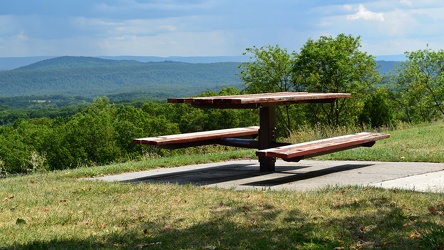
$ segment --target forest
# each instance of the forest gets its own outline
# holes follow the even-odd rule
[[[284,106],[277,111],[277,129],[279,137],[285,137],[302,126],[314,127],[320,124],[333,127],[352,126],[370,129],[380,127],[395,127],[400,123],[420,123],[444,119],[444,50],[434,51],[428,48],[406,53],[406,60],[389,73],[381,75],[374,57],[360,50],[360,38],[341,34],[336,37],[321,37],[317,40],[310,40],[297,52],[290,52],[278,46],[253,47],[246,49],[246,54],[250,55],[250,62],[237,65],[238,81],[244,84],[242,88],[234,84],[216,90],[200,90],[199,96],[287,91],[342,92],[352,93],[353,98],[328,104]],[[87,99],[76,97],[70,101],[81,101],[85,103],[61,107],[26,110],[16,110],[0,105],[0,118],[2,122],[0,129],[0,171],[3,176],[10,174],[63,169],[98,165],[139,159],[143,157],[158,157],[184,153],[183,149],[172,151],[132,144],[134,138],[247,126],[258,125],[258,110],[225,110],[199,109],[186,105],[167,104],[163,98],[148,100],[135,99],[131,101],[111,102],[109,96],[95,97],[92,104],[88,104]],[[35,65],[29,69],[18,70],[46,70],[44,65]]]

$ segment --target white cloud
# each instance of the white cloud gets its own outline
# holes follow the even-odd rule
[[[407,6],[413,6],[413,4],[411,0],[400,0],[400,3]]]
[[[200,32],[204,30],[215,30],[213,29],[205,29],[201,27],[205,21],[205,17],[190,16],[186,17],[176,17],[168,18],[146,19],[111,20],[79,17],[73,19],[73,24],[78,30],[83,31],[84,35],[90,35],[91,32],[95,36],[121,37],[130,36],[152,36],[164,33],[181,32],[191,32],[193,31]]]
[[[125,14],[134,15],[138,17],[142,16],[163,17],[174,15],[174,13],[198,12],[207,11],[211,9],[217,8],[217,6],[221,4],[214,0],[198,1],[148,1],[126,0],[119,0],[111,2],[103,2],[95,4],[93,8],[98,11],[102,13],[111,14],[117,14],[131,17]]]
[[[96,43],[99,48],[97,53],[116,55],[146,55],[169,56],[173,55],[182,56],[197,56],[220,55],[240,55],[243,51],[238,51],[234,41],[238,35],[230,32],[218,31],[211,31],[207,32],[180,32],[159,34],[152,36],[130,36],[110,38],[96,39]]]
[[[27,41],[29,40],[29,39],[28,35],[24,32],[19,32],[21,33],[17,34],[17,37],[18,41],[24,41],[22,42]]]
[[[380,28],[384,35],[390,37],[401,37],[409,34],[410,33],[417,33],[417,22],[413,16],[407,11],[398,9],[394,9],[396,10],[386,13],[386,20]]]
[[[357,12],[356,14],[350,15],[347,16],[347,19],[352,20],[357,20],[361,19],[365,20],[384,21],[384,14],[382,13],[372,12],[368,10],[363,6],[365,5],[360,4],[358,7]]]
[[[346,4],[347,5],[343,5],[342,8],[347,11],[352,11],[353,9],[352,5]]]
[[[343,33],[361,37],[366,49],[374,55],[391,54],[412,50],[417,46],[423,49],[426,43],[434,44],[438,47],[444,43],[444,0],[378,0],[358,1],[354,0],[338,1],[318,0],[314,1],[300,0],[278,0],[274,1],[238,0],[99,0],[53,1],[53,8],[49,9],[36,4],[26,4],[30,0],[18,0],[10,1],[11,9],[0,0],[0,56],[52,55],[156,55],[165,56],[180,55],[184,56],[203,55],[239,55],[251,46],[278,45],[291,51],[298,51],[309,38],[317,40],[321,34],[334,36]],[[48,4],[50,0],[40,0]]]

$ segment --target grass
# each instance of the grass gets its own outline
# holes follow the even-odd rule
[[[78,178],[151,168],[250,157],[253,151],[243,150],[218,154],[191,155],[184,157],[156,158],[138,162],[133,162],[90,168],[16,176],[0,179],[0,249],[376,249],[444,249],[444,194],[361,187],[332,187],[318,191],[298,192],[261,190],[255,191],[236,191],[177,184],[131,184],[85,181]],[[437,162],[444,162],[443,123],[435,123],[390,132],[393,138],[377,143],[373,148],[365,149],[360,153],[350,150],[349,155],[336,154],[327,157],[334,159],[364,159],[372,159],[380,153],[379,160],[430,159]]]

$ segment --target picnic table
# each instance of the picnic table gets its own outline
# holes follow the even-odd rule
[[[168,103],[182,103],[189,104],[195,107],[200,108],[235,109],[259,109],[260,122],[258,126],[217,130],[175,135],[141,138],[133,140],[133,143],[144,144],[149,144],[172,149],[176,148],[187,147],[211,144],[218,144],[238,147],[255,148],[259,150],[256,153],[259,159],[260,165],[260,171],[275,171],[276,156],[288,161],[298,161],[304,158],[330,153],[362,146],[371,147],[377,140],[390,137],[390,135],[375,133],[362,133],[297,144],[282,143],[276,141],[275,126],[275,111],[277,106],[305,103],[329,103],[341,98],[350,98],[352,94],[346,93],[321,93],[299,92],[278,92],[272,93],[220,96],[177,98],[169,98]],[[258,140],[253,139],[258,136]]]

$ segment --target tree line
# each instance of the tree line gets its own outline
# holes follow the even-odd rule
[[[278,46],[253,47],[246,50],[251,56],[250,62],[239,65],[241,78],[246,87],[242,90],[232,87],[227,87],[218,92],[208,91],[201,94],[203,96],[288,91],[341,92],[352,93],[352,98],[334,101],[334,103],[318,104],[294,105],[279,107],[277,111],[277,136],[284,137],[301,126],[363,126],[367,127],[394,126],[400,121],[412,123],[431,121],[444,118],[444,52],[428,49],[405,53],[408,59],[389,75],[381,76],[378,72],[374,58],[360,50],[360,38],[341,34],[336,37],[322,37],[318,40],[308,40],[300,51],[290,53]],[[180,105],[156,102],[145,102],[134,104],[111,104],[107,96],[95,99],[92,105],[80,108],[77,112],[53,117],[19,118],[7,125],[0,126],[0,173],[24,173],[41,169],[54,170],[98,165],[141,158],[147,155],[164,156],[186,152],[182,150],[170,151],[131,143],[134,138],[257,125],[259,117],[258,110],[198,109],[185,104]]]
[[[46,118],[18,119],[11,125],[0,126],[0,172],[4,174],[9,173],[24,173],[37,170],[54,170],[99,165],[136,159],[153,154],[163,156],[179,153],[157,148],[131,144],[135,138],[209,130],[233,127],[241,127],[254,125],[258,123],[258,116],[253,112],[245,110],[215,110],[209,109],[203,110],[194,108],[188,105],[176,105],[165,103],[147,102],[138,107],[130,105],[118,105],[110,103],[107,97],[95,98],[93,104],[83,109],[74,115],[66,117]],[[204,94],[240,94],[236,88],[227,88],[217,93],[209,92]]]

